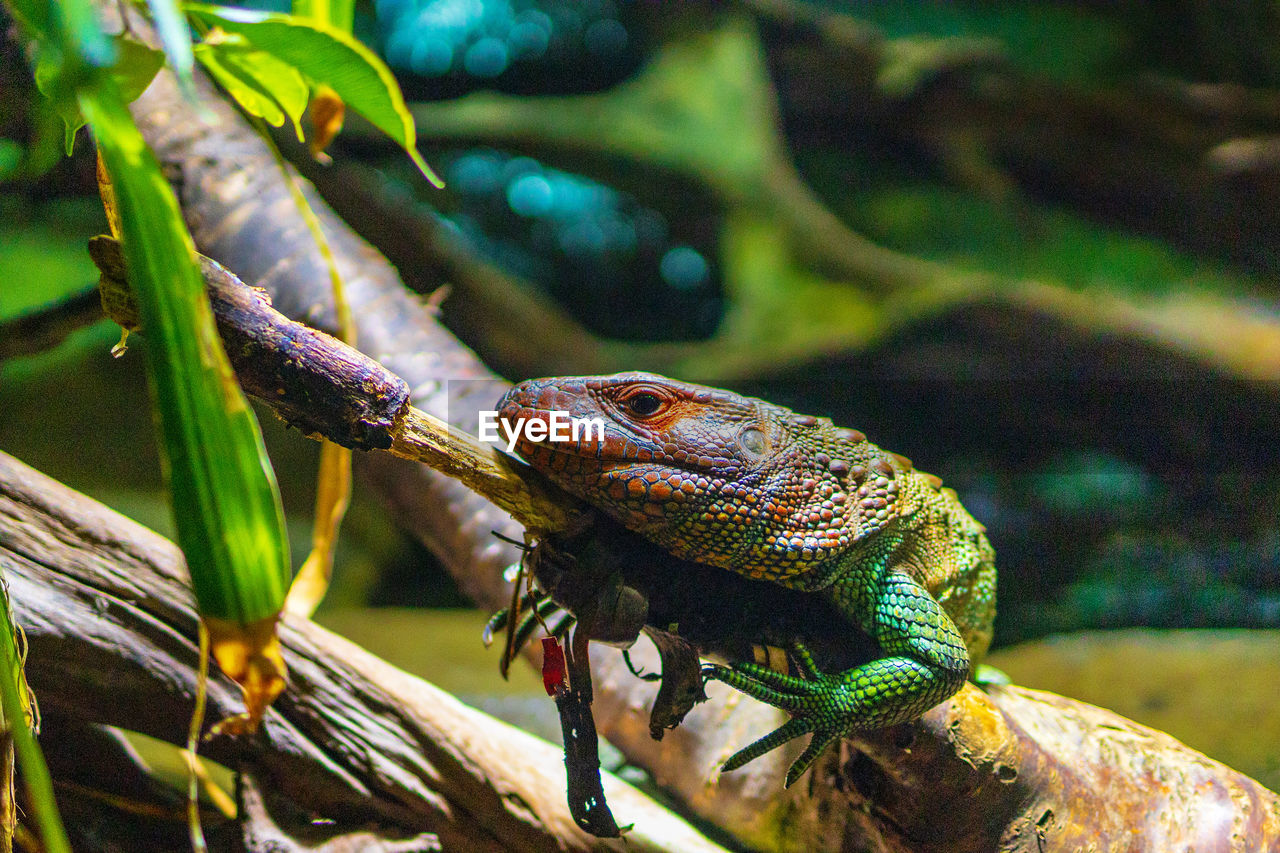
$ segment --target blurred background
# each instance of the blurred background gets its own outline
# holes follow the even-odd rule
[[[678,3],[547,0],[379,0],[357,4],[357,33],[394,68],[417,116],[424,154],[448,186],[432,190],[400,155],[353,119],[332,148],[333,166],[299,163],[344,216],[425,292],[448,282],[443,319],[507,378],[638,368],[734,388],[854,427],[945,480],[989,530],[1001,572],[994,662],[1018,682],[1093,702],[1162,729],[1274,787],[1280,787],[1280,391],[1280,5],[1269,2],[804,2]],[[104,320],[33,342],[21,318],[68,299],[93,317],[87,237],[106,230],[94,189],[92,147],[81,137],[72,156],[41,177],[0,183],[0,448],[170,536],[140,357],[110,358],[119,330]],[[504,685],[478,637],[482,621],[429,554],[357,493],[320,621],[482,707],[509,715],[539,703],[533,677]],[[32,82],[11,38],[0,47],[0,173],[23,146],[59,146],[62,132],[30,110]],[[317,447],[261,412],[300,560],[307,548]]]

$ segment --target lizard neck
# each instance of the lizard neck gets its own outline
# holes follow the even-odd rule
[[[809,591],[824,589],[862,551],[864,543],[897,521],[909,503],[901,482],[914,475],[899,459],[868,443],[860,433],[837,429],[816,419],[798,419],[788,412],[773,454],[763,463],[731,482],[714,480],[701,496],[644,523],[641,532],[681,557],[722,567],[754,579],[769,580],[791,588]]]

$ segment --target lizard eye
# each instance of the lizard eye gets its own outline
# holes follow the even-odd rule
[[[751,457],[757,459],[764,456],[768,450],[765,435],[758,427],[751,426],[742,430],[737,437],[739,447]]]
[[[656,394],[646,391],[640,391],[625,398],[621,402],[629,413],[638,417],[645,418],[658,413],[663,407],[663,400]]]

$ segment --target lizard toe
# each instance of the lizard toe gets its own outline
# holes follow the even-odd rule
[[[784,787],[789,788],[806,772],[818,757],[833,743],[837,742],[842,734],[838,731],[817,729],[805,749],[789,769],[784,782]]]
[[[812,730],[812,724],[807,718],[795,717],[772,732],[760,738],[736,753],[726,761],[722,768],[725,773],[735,770],[758,757]]]

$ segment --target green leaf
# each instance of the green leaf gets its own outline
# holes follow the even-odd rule
[[[165,54],[132,39],[120,37],[116,39],[119,50],[119,57],[112,71],[112,76],[115,80],[126,103],[130,103],[143,93],[165,62]]]
[[[61,64],[48,58],[46,52],[42,51],[34,71],[34,78],[37,88],[46,99],[55,112],[62,118],[64,125],[64,148],[66,156],[72,156],[76,133],[85,123],[81,115],[79,106],[71,90],[64,85]]]
[[[262,119],[270,125],[278,127],[283,124],[284,114],[279,104],[253,75],[244,75],[232,55],[232,50],[213,49],[208,45],[201,44],[195,48],[195,56],[214,79],[240,106],[248,114]]]
[[[309,87],[298,70],[265,51],[254,49],[242,43],[208,41],[196,46],[196,55],[205,68],[248,114],[259,117],[273,126],[281,126],[286,116],[292,121],[300,143],[303,139],[301,120],[308,103]]]
[[[112,52],[118,57],[110,72],[127,103],[133,101],[145,90],[164,63],[163,54],[129,38],[119,36],[113,39]],[[43,50],[34,72],[36,85],[65,123],[64,147],[67,157],[72,155],[76,133],[85,123],[74,95],[68,85],[63,66],[50,58]]]
[[[352,33],[354,14],[354,0],[293,0],[292,9],[293,16],[308,19],[331,26],[346,33]]]
[[[175,0],[147,0],[156,30],[171,68],[176,74],[181,91],[190,102],[196,103],[196,94],[193,75],[194,61],[191,33],[185,18],[179,10]]]
[[[179,542],[184,550],[201,614],[244,624],[275,616],[283,602],[291,572],[279,496],[255,418],[234,378],[217,334],[190,238],[173,193],[111,80],[102,79],[78,92],[81,109],[88,120],[115,191],[125,258],[147,342],[145,347]]]
[[[331,26],[284,14],[188,3],[186,10],[205,25],[241,35],[254,46],[293,66],[314,82],[328,84],[345,103],[398,143],[433,185],[444,186],[417,152],[415,126],[396,81],[387,66],[370,50],[351,36]]]
[[[51,106],[47,99],[40,97],[32,99],[29,105],[30,124],[33,129],[33,135],[27,146],[26,159],[22,167],[24,176],[29,179],[38,178],[53,168],[63,157],[63,137],[64,123],[56,111]]]
[[[71,848],[56,806],[51,776],[27,717],[27,703],[23,698],[29,699],[22,661],[15,639],[15,629],[10,611],[7,588],[0,582],[0,699],[7,731],[12,740],[22,774],[29,805],[24,806],[39,828],[40,841],[47,853],[70,853]]]

